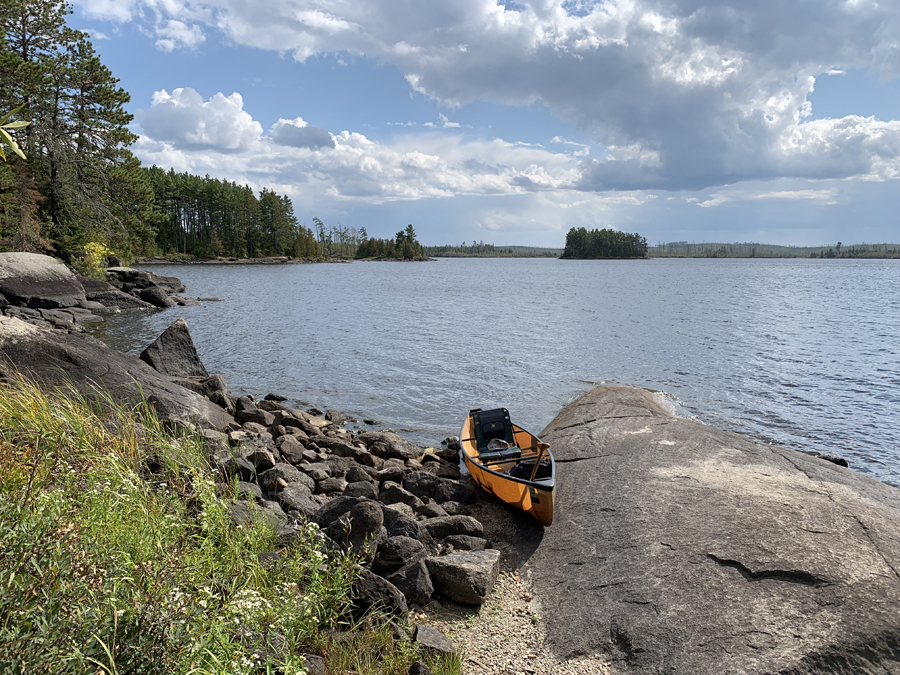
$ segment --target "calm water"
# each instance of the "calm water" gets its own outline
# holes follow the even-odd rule
[[[207,370],[226,375],[233,393],[280,393],[297,401],[384,421],[393,427],[416,430],[417,441],[432,444],[456,432],[468,408],[504,406],[526,427],[538,432],[567,403],[597,382],[618,382],[665,391],[701,421],[796,448],[841,453],[857,469],[900,484],[900,261],[798,260],[718,260],[564,261],[540,259],[444,259],[429,263],[370,263],[276,266],[152,266],[155,273],[180,277],[189,287],[188,295],[221,297],[224,301],[150,314],[139,312],[112,317],[96,332],[99,338],[136,354],[179,316],[185,317]]]

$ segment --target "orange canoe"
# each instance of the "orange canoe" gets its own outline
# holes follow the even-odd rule
[[[554,508],[555,466],[548,444],[542,443],[539,438],[510,421],[509,412],[504,408],[489,410],[474,409],[468,413],[460,434],[461,454],[466,466],[475,481],[487,491],[503,501],[528,513],[547,527],[552,523]]]

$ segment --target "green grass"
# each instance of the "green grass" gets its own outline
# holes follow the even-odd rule
[[[348,629],[350,588],[358,566],[352,558],[321,552],[314,523],[305,525],[296,542],[281,551],[275,562],[261,562],[257,554],[277,549],[273,532],[265,522],[236,527],[228,517],[226,496],[234,486],[216,485],[201,439],[168,433],[146,408],[134,410],[109,400],[95,407],[74,391],[44,391],[22,379],[0,385],[0,660],[7,673],[167,673],[202,674],[280,672],[286,675],[304,672],[302,652],[325,655],[329,672],[338,673],[353,667],[359,674],[400,675],[421,655],[411,643],[384,641],[388,633],[376,617],[350,641],[335,642],[332,631]],[[429,659],[437,675],[452,675],[461,671],[455,659]]]

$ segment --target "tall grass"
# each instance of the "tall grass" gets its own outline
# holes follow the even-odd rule
[[[0,384],[0,666],[4,673],[182,673],[189,674],[281,672],[287,675],[305,672],[303,652],[322,653],[344,668],[346,640],[338,647],[327,636],[348,622],[349,595],[358,566],[351,557],[322,553],[315,524],[304,524],[295,541],[276,557],[258,555],[277,549],[271,525],[264,521],[236,527],[230,519],[222,485],[216,486],[202,439],[169,433],[147,408],[131,408],[111,399],[93,404],[73,390],[44,391],[22,378]],[[404,673],[419,654],[413,646],[383,644],[382,654],[359,673]],[[378,618],[352,640],[369,641],[385,632]],[[438,673],[458,672],[458,663],[430,659]]]

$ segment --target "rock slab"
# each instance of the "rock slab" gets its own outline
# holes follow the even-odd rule
[[[789,449],[759,444],[745,437],[673,416],[662,398],[647,391],[623,387],[599,387],[568,406],[540,436],[552,446],[557,462],[557,507],[554,521],[526,566],[547,631],[548,645],[564,659],[580,654],[605,653],[613,660],[614,672],[631,674],[850,673],[857,675],[900,672],[900,491],[858,473]]]
[[[59,331],[42,330],[13,317],[0,316],[0,376],[11,376],[14,370],[45,384],[60,386],[70,384],[92,396],[102,396],[101,392],[108,391],[116,398],[137,404],[144,398],[155,407],[160,417],[191,420],[206,428],[223,429],[232,419],[226,412],[198,394],[177,385],[136,357],[115,351],[96,341],[90,341]]]
[[[59,260],[48,256],[34,253],[16,252],[12,253],[0,253],[0,294],[14,304],[21,304],[33,309],[53,308],[85,307],[86,299],[84,289],[75,274]]]

